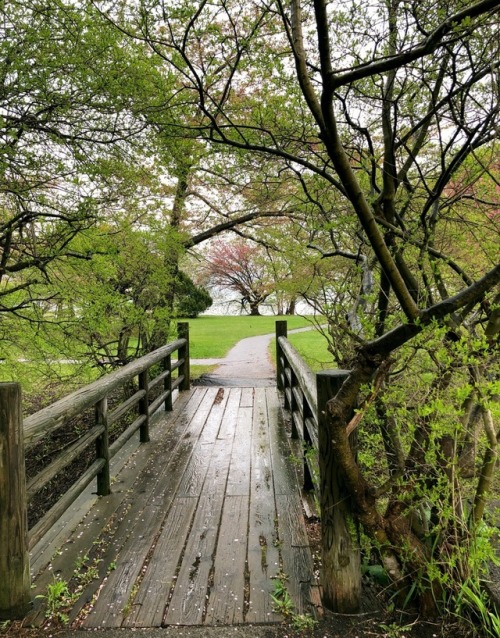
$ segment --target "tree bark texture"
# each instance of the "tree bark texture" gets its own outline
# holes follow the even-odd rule
[[[327,403],[336,393],[349,372],[341,370],[324,371],[317,375],[319,455],[320,477],[320,499],[322,528],[323,604],[333,611],[340,613],[356,613],[360,608],[361,591],[360,551],[358,541],[358,530],[355,516],[352,509],[352,500],[347,489],[342,465],[337,462],[333,449],[329,413],[327,409]]]

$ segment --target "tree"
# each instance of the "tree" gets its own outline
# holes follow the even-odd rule
[[[466,580],[472,572],[465,545],[472,551],[496,461],[498,436],[492,427],[494,360],[498,348],[499,300],[493,293],[500,279],[500,267],[486,235],[498,231],[496,218],[482,214],[478,243],[483,257],[477,265],[466,255],[454,254],[453,237],[475,237],[470,204],[478,198],[463,182],[461,190],[466,213],[457,217],[457,195],[450,186],[466,163],[478,169],[461,175],[470,185],[473,173],[492,181],[490,167],[479,157],[483,148],[498,153],[498,2],[489,0],[472,3],[390,2],[333,4],[322,0],[267,4],[184,2],[172,7],[142,1],[139,20],[132,18],[125,28],[183,78],[177,103],[193,106],[194,119],[185,125],[186,133],[219,147],[275,158],[284,181],[288,175],[299,175],[312,202],[330,218],[317,248],[325,258],[340,258],[355,268],[363,302],[355,304],[364,333],[351,331],[349,375],[329,405],[331,439],[360,524],[377,546],[390,574],[404,592],[409,575],[419,574],[415,593],[424,614],[433,614],[445,596],[444,583]],[[461,426],[456,417],[445,419],[439,406],[451,401],[458,388],[481,397],[485,439],[481,476],[475,487],[475,503],[468,515],[457,496],[455,467],[459,446],[450,446]],[[381,446],[387,450],[386,480],[379,484],[353,453],[349,439],[352,431],[369,434],[376,428]],[[407,403],[404,395],[390,394],[399,387],[407,392],[414,377],[421,379],[428,365],[432,379],[423,396],[431,411],[405,411],[409,427],[397,427],[396,413]],[[337,208],[325,210],[307,187],[314,179],[336,195],[327,199],[341,203]],[[354,421],[350,417],[360,394],[367,397]],[[376,286],[369,292],[361,281],[369,272]],[[467,366],[453,366],[456,358],[473,357]],[[328,508],[323,510],[323,526],[329,527]],[[405,386],[399,384],[404,370],[408,370]]]
[[[62,261],[81,263],[90,259],[93,253],[92,246],[85,252],[76,251],[73,239],[92,228],[103,218],[111,218],[144,195],[148,146],[144,134],[145,122],[130,109],[133,97],[143,93],[144,64],[137,55],[138,47],[131,42],[125,43],[122,36],[99,18],[98,14],[57,1],[44,5],[37,2],[9,0],[0,9],[2,42],[0,50],[0,75],[1,79],[0,114],[0,311],[2,330],[9,331],[8,319],[44,326],[38,309],[51,301],[54,271]],[[131,141],[142,141],[140,162]]]
[[[202,286],[197,286],[189,276],[184,271],[179,271],[178,276],[179,281],[176,288],[177,295],[176,314],[179,318],[194,318],[206,310],[212,305],[213,301],[207,289]]]
[[[73,323],[61,323],[61,312],[55,318],[50,310],[60,301],[59,282],[70,275],[81,281],[81,273],[113,269],[113,264],[105,265],[107,249],[112,260],[116,249],[78,239],[106,226],[133,243],[122,251],[133,253],[137,242],[128,231],[129,225],[148,226],[155,213],[169,220],[164,229],[171,241],[165,251],[165,304],[171,317],[176,311],[175,304],[188,282],[178,265],[187,245],[195,245],[218,232],[255,219],[260,212],[235,210],[215,214],[215,209],[200,211],[198,193],[200,167],[207,166],[205,145],[174,135],[169,109],[162,108],[173,87],[171,72],[145,53],[144,47],[119,32],[88,3],[79,6],[59,0],[42,6],[39,2],[10,0],[2,6],[0,68],[3,89],[0,99],[0,301],[1,331],[5,343],[17,341],[19,320],[35,333],[48,329],[55,344],[54,330],[60,329],[60,337],[66,338]],[[163,307],[164,321],[155,322],[155,331],[139,342],[145,349],[165,343],[169,322]],[[94,298],[106,297],[106,277],[95,280]],[[123,308],[119,297],[107,296],[106,305],[115,299],[117,317]],[[200,309],[209,299],[197,291]],[[126,352],[126,330],[119,351]],[[195,228],[190,227],[193,211],[197,212]],[[124,359],[115,352],[110,359]],[[208,200],[209,189],[205,188],[203,197]],[[116,287],[127,286],[127,278]],[[183,119],[190,119],[187,108]],[[113,315],[110,309],[103,316]]]
[[[212,285],[227,289],[237,293],[243,310],[248,308],[252,316],[260,315],[259,308],[273,292],[273,284],[264,262],[264,256],[257,245],[241,241],[226,242],[217,240],[212,246],[206,258],[206,263],[204,269],[208,280]]]

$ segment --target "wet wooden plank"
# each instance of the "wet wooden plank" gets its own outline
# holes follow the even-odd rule
[[[165,527],[171,526],[172,510],[175,516],[178,505],[173,499],[181,479],[185,466],[190,457],[190,450],[182,440],[179,445],[179,456],[172,458],[165,471],[161,472],[157,483],[153,485],[154,491],[164,493],[162,498],[145,498],[142,505],[131,507],[117,526],[112,542],[105,555],[115,551],[116,557],[113,561],[118,567],[111,572],[101,588],[93,612],[86,620],[84,625],[90,627],[100,627],[105,626],[120,627],[123,617],[123,606],[131,607],[129,598],[152,546],[154,546],[168,512]],[[110,617],[108,623],[103,622],[107,613]],[[185,503],[189,503],[191,508],[192,499],[185,499]],[[107,557],[106,564],[111,563]]]
[[[266,394],[261,387],[256,390],[252,427],[252,468],[251,473],[252,479],[251,484],[252,498],[256,495],[262,493],[274,502],[274,482],[272,474],[271,446],[269,426],[267,416],[267,401]]]
[[[147,565],[142,571],[141,577],[135,589],[135,595],[129,599],[127,608],[123,614],[123,626],[136,627],[157,627],[161,626],[170,591],[175,582],[177,570],[186,541],[197,503],[197,498],[176,498],[170,510],[160,534],[154,541],[152,552],[148,558]]]
[[[164,624],[179,624],[186,625],[201,624],[206,612],[208,585],[213,568],[213,558],[221,520],[222,510],[234,439],[235,428],[225,429],[221,438],[218,437],[211,449],[210,461],[197,511],[175,588],[164,620]],[[224,420],[234,421],[237,417],[239,407],[237,403],[239,393],[225,392],[225,402],[221,400]],[[213,420],[220,421],[220,415],[216,412]]]
[[[210,413],[210,395],[206,401],[206,392],[200,393],[199,398],[195,389],[194,398],[198,399],[187,406],[192,409],[196,406],[186,427],[181,431],[177,430],[177,440],[173,443],[166,443],[158,447],[152,468],[152,472],[156,475],[156,480],[152,490],[148,490],[147,503],[159,505],[165,504],[166,499],[170,498],[177,492],[180,482],[176,477],[182,477],[188,467],[197,444],[198,439]],[[169,476],[172,476],[174,480],[169,480]],[[139,491],[143,489],[141,484]]]
[[[294,605],[295,610],[297,614],[314,613],[315,599],[312,587],[315,584],[313,578],[313,566],[310,551],[308,547],[293,547],[285,542],[280,546],[283,566],[283,572],[287,575],[288,579],[286,585]]]
[[[212,447],[215,441],[220,428],[226,405],[228,394],[220,401],[215,402],[217,395],[217,388],[209,388],[209,389],[198,409],[198,413],[196,418],[204,422],[204,427],[197,441],[189,464],[186,469],[178,491],[178,496],[199,496],[209,467],[212,454]]]
[[[290,494],[297,490],[296,474],[290,459],[290,449],[281,414],[282,413],[277,392],[275,388],[265,388],[267,404],[267,415],[269,423],[270,442],[271,444],[272,470],[276,494]]]
[[[249,519],[249,532],[247,566],[248,570],[248,588],[249,594],[248,609],[245,618],[246,622],[260,623],[277,622],[282,620],[279,615],[274,613],[271,595],[274,590],[274,583],[273,578],[280,572],[280,561],[279,546],[277,542],[275,530],[275,511],[273,498],[268,498],[262,493],[257,496],[252,496],[250,504]]]
[[[252,431],[252,421],[253,409],[248,407],[240,407],[238,411],[228,478],[226,490],[227,495],[232,496],[238,496],[248,495],[250,490],[250,473],[251,453]]]
[[[314,613],[312,601],[313,595],[310,588],[314,585],[313,566],[303,515],[301,499],[297,491],[288,495],[276,495],[277,521],[283,572],[288,576],[287,587],[295,607],[296,613]]]
[[[234,436],[237,420],[241,394],[241,388],[220,388],[219,392],[227,393],[229,394],[221,426],[217,438],[220,439],[232,439]]]
[[[135,526],[133,536],[129,537],[121,551],[118,563],[105,580],[91,611],[82,625],[87,628],[115,628],[121,626],[124,615],[128,612],[131,601],[131,594],[137,579],[141,572],[147,555],[150,550],[152,541],[159,532],[163,519],[157,508],[149,506],[142,514],[140,523]]]
[[[196,514],[185,551],[173,594],[163,624],[170,625],[202,625],[207,603],[208,585],[213,565],[213,557],[217,540],[224,498],[222,494],[206,494],[201,496]]]
[[[246,622],[263,623],[280,621],[281,617],[274,613],[271,595],[274,589],[274,582],[272,578],[280,571],[280,559],[275,526],[276,513],[270,451],[269,426],[267,418],[267,403],[265,391],[256,389],[253,417],[252,434],[251,494],[249,513],[248,565],[249,587],[249,601]]]
[[[205,478],[204,490],[208,489],[213,493],[225,493],[226,486],[232,449],[232,440],[225,439],[223,440],[217,440],[213,448],[211,462]]]
[[[205,624],[214,625],[220,624],[227,625],[243,623],[244,618],[245,569],[247,550],[247,535],[249,496],[227,496],[224,503],[221,525],[213,571],[213,575],[209,582],[210,590],[205,620]]]
[[[205,478],[203,489],[203,493],[223,493],[225,492],[229,467],[236,428],[235,427],[239,406],[238,407],[239,393],[231,393],[227,392],[227,402],[224,409],[223,420],[230,423],[230,427],[221,426],[213,447],[211,450],[211,456],[210,463]]]
[[[74,605],[69,619],[73,620],[83,607],[92,600],[96,593],[103,590],[101,583],[106,579],[110,564],[117,564],[126,554],[123,549],[129,538],[136,533],[136,526],[141,524],[142,516],[146,507],[157,508],[160,523],[165,518],[192,452],[193,444],[184,437],[197,413],[199,405],[205,393],[194,392],[183,414],[178,415],[172,426],[159,441],[154,443],[154,453],[148,457],[148,461],[124,499],[121,505],[104,527],[101,535],[93,540],[95,546],[88,552],[91,559],[97,556],[101,561],[98,568],[99,578],[88,584]]]
[[[253,407],[254,389],[255,388],[247,387],[246,388],[242,388],[240,402],[240,407]]]
[[[285,540],[292,546],[307,547],[309,543],[304,521],[302,507],[302,500],[297,489],[295,492],[285,495],[276,494],[277,517],[280,536],[281,540]]]
[[[179,494],[200,491],[198,487],[195,491],[194,486],[207,483],[213,489],[219,484],[219,490],[214,490],[221,493],[225,484],[228,470],[229,457],[233,441],[228,437],[209,445],[203,445],[200,441],[206,441],[215,436],[220,430],[222,417],[226,418],[226,414],[231,415],[236,408],[239,397],[238,392],[231,403],[229,393],[224,393],[215,388],[208,396],[211,405],[201,404],[200,409],[204,416],[198,418],[203,418],[210,434],[203,433],[197,443],[204,451],[209,462],[203,477],[198,465],[198,478],[193,480],[192,468],[188,468],[179,489]],[[169,538],[165,538],[166,549],[160,539],[155,549],[152,558],[152,565],[146,572],[134,605],[135,608],[125,622],[123,626],[147,627],[161,625],[171,588],[177,580],[175,572],[169,562],[167,572],[159,557],[168,549]]]

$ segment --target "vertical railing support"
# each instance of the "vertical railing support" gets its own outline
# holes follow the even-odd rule
[[[275,322],[276,336],[276,355],[277,377],[277,389],[284,392],[285,382],[283,364],[282,364],[284,356],[279,343],[279,337],[284,336],[286,339],[287,335],[287,320],[281,320]]]
[[[179,375],[183,375],[183,380],[179,388],[180,391],[190,390],[190,365],[189,356],[190,358],[189,349],[189,322],[180,322],[177,324],[178,332],[178,339],[186,339],[186,344],[180,348],[178,352],[179,360],[183,359],[183,361],[179,369]]]
[[[140,427],[140,442],[143,443],[149,442],[150,438],[149,431],[149,392],[148,369],[139,374],[139,389],[145,391],[145,395],[141,399],[139,403],[139,414],[146,416]]]
[[[329,370],[317,374],[318,433],[319,445],[320,497],[322,536],[322,558],[323,572],[322,576],[323,602],[326,608],[338,613],[355,613],[359,611],[361,595],[361,580],[360,555],[357,526],[351,507],[351,500],[345,486],[345,480],[334,457],[330,427],[331,418],[327,409],[327,402],[336,395],[349,372],[344,370]]]
[[[96,454],[97,458],[102,458],[105,462],[104,466],[97,476],[97,493],[100,497],[111,493],[110,468],[109,438],[108,423],[108,404],[107,397],[103,397],[95,406],[95,415],[96,425],[104,425],[104,432],[96,439]]]
[[[163,369],[165,372],[168,371],[168,375],[165,377],[163,385],[164,390],[167,394],[166,396],[164,405],[165,411],[172,411],[173,407],[172,392],[172,385],[171,362],[171,355],[169,354],[163,361]]]
[[[23,426],[22,422],[21,387],[18,383],[0,383],[0,596],[0,619],[11,619],[22,618],[27,612],[30,606],[31,595],[27,527],[27,507]]]

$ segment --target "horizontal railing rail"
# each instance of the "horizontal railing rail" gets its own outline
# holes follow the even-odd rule
[[[319,477],[318,458],[318,411],[316,381],[316,376],[284,334],[277,336],[277,363],[278,385],[284,396],[284,408],[290,413],[291,429],[291,435],[293,439],[300,439],[303,470],[303,488],[307,491],[314,490],[319,498],[319,488],[318,481]],[[287,322],[276,322],[285,324]]]
[[[21,394],[19,384],[1,384],[0,409],[2,416],[0,430],[0,486],[8,496],[8,515],[0,520],[0,566],[7,575],[6,582],[0,584],[0,617],[15,617],[24,613],[29,594],[29,563],[27,554],[43,537],[90,484],[97,478],[96,494],[102,496],[111,493],[110,461],[132,436],[138,431],[141,444],[149,441],[150,418],[160,409],[172,410],[174,390],[187,390],[190,385],[189,340],[188,323],[179,323],[177,340],[142,357],[74,392],[21,421]],[[85,431],[61,451],[35,476],[26,481],[24,455],[44,439],[82,415],[90,409],[94,409],[94,423],[87,426]],[[74,477],[74,482],[46,513],[28,531],[26,521],[28,503],[66,468],[85,453],[92,445],[96,449],[87,466]],[[110,428],[125,417],[132,420],[110,444]],[[118,392],[126,388],[130,393],[124,393],[121,402],[108,411],[108,398],[116,399]],[[176,352],[178,356],[174,362],[171,355]]]
[[[107,396],[156,364],[163,361],[174,352],[184,348],[186,339],[179,339],[128,364],[123,367],[68,395],[28,417],[24,421],[24,442],[27,450],[42,438],[61,427],[70,419],[80,414],[86,409],[95,405],[100,400]],[[184,358],[180,359],[152,381],[149,382],[149,388],[160,381],[166,379],[176,369],[183,366]],[[125,411],[137,403],[144,395],[146,391],[142,390],[128,399],[130,405],[121,406]],[[182,383],[184,375],[182,374],[175,380],[177,385]],[[119,414],[108,417],[116,419],[123,415]]]

